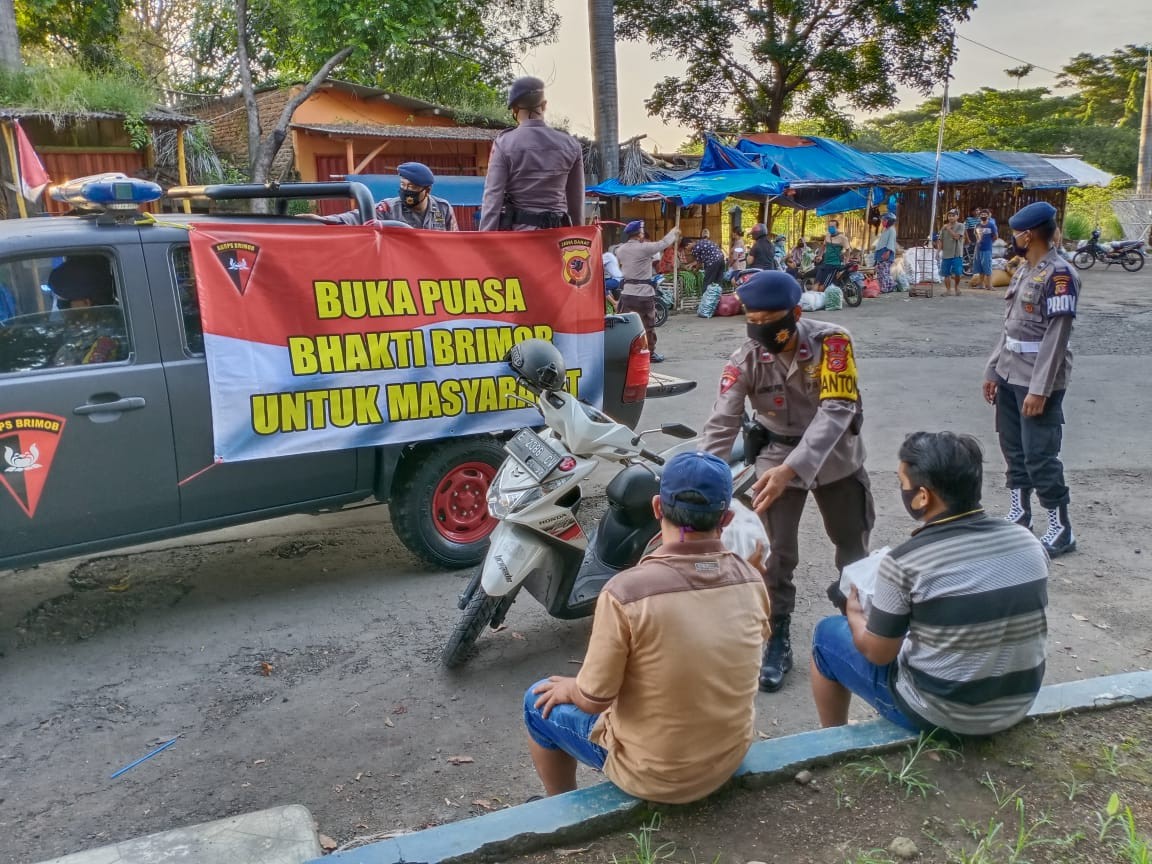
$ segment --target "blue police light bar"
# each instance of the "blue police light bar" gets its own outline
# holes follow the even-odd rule
[[[107,173],[77,179],[52,187],[50,194],[52,198],[78,209],[136,209],[139,205],[158,200],[163,194],[161,187],[153,182],[129,177],[121,173]]]

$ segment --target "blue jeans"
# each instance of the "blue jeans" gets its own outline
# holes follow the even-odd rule
[[[546,681],[539,681],[528,689],[524,698],[524,718],[528,733],[535,743],[545,749],[563,751],[580,762],[598,770],[603,768],[607,754],[606,750],[590,741],[590,735],[599,715],[591,715],[570,704],[554,706],[546,719],[534,705],[540,695],[533,693],[533,688]]]
[[[842,614],[824,618],[817,624],[813,634],[812,657],[818,671],[824,678],[837,683],[866,701],[884,718],[913,732],[920,732],[920,727],[897,707],[890,684],[891,676],[895,663],[884,666],[877,666],[866,659],[854,645],[848,621]]]

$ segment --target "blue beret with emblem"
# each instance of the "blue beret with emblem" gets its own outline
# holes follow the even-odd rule
[[[798,281],[786,272],[775,270],[764,270],[753,275],[737,287],[737,294],[747,311],[772,311],[791,310],[800,303],[801,287]]]
[[[1009,219],[1009,225],[1013,230],[1022,231],[1032,229],[1049,223],[1054,224],[1057,216],[1057,209],[1048,202],[1038,201],[1023,207]]]
[[[397,172],[399,176],[418,186],[425,187],[430,187],[434,184],[435,178],[433,173],[430,168],[422,163],[416,162],[408,162],[398,165]]]

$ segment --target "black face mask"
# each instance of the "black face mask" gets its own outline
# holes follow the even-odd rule
[[[761,345],[764,350],[775,355],[783,351],[796,332],[796,321],[794,311],[790,311],[786,316],[776,321],[764,324],[747,323],[747,336]]]
[[[927,507],[913,507],[911,503],[920,490],[919,488],[909,489],[905,489],[901,488],[900,492],[905,509],[914,520],[921,521],[927,511]]]
[[[421,191],[413,190],[401,190],[401,195],[404,205],[409,208],[415,208],[422,200],[423,193]]]

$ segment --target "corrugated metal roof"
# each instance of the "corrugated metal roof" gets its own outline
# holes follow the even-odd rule
[[[292,128],[326,135],[348,137],[393,138],[440,140],[461,140],[490,141],[495,139],[502,130],[465,126],[418,126],[375,124],[292,124]]]
[[[1079,186],[1107,186],[1115,176],[1091,165],[1076,157],[1052,156],[1041,156],[1044,160],[1060,170],[1075,177]]]
[[[66,118],[70,120],[104,120],[108,119],[123,120],[127,116],[121,112],[96,111],[80,112],[57,112],[28,107],[0,107],[0,119],[18,119],[28,117],[48,119],[59,118]],[[143,122],[155,126],[181,126],[194,125],[201,122],[199,118],[162,109],[157,109],[142,115]]]
[[[1076,178],[1054,166],[1038,155],[1022,152],[998,150],[973,150],[972,152],[979,153],[1013,168],[1019,169],[1023,175],[1023,187],[1038,189],[1045,188],[1067,188],[1079,185]]]
[[[1022,171],[1008,166],[977,151],[943,151],[940,157],[940,182],[946,184],[977,182],[1018,181],[1024,176]],[[935,151],[918,151],[914,152],[886,152],[872,155],[883,162],[903,166],[905,171],[918,178],[920,182],[931,183],[935,174]]]

